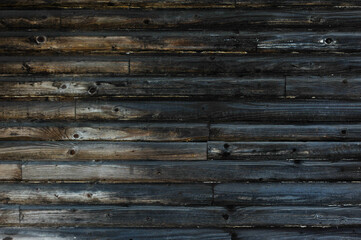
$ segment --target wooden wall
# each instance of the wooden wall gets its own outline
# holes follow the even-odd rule
[[[326,239],[361,239],[361,123],[361,44],[361,1],[273,0],[0,0],[0,240],[157,240]]]

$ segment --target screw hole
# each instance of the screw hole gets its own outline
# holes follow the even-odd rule
[[[143,24],[149,24],[150,22],[150,20],[149,19],[145,19],[143,22],[145,23]]]
[[[119,112],[119,108],[117,107],[115,108],[114,109],[115,112]]]
[[[297,150],[298,149],[294,148],[293,147],[292,152],[296,152]]]
[[[225,149],[227,149],[231,146],[229,144],[225,143],[224,146]]]
[[[74,149],[73,149],[69,151],[70,155],[75,155],[75,153],[76,153]]]
[[[79,138],[79,135],[78,134],[74,134],[73,137],[75,138]]]
[[[333,39],[331,38],[326,38],[325,41],[327,44],[331,44],[333,41]]]
[[[91,95],[93,95],[95,92],[96,94],[97,88],[95,87],[91,87],[88,89],[88,93]]]
[[[36,35],[35,40],[37,44],[42,44],[46,42],[47,38],[44,36],[37,36]]]
[[[229,215],[227,214],[223,214],[222,217],[226,220],[230,219],[229,218]]]
[[[348,83],[347,79],[345,79],[341,82],[344,84],[347,84]]]
[[[66,89],[67,87],[65,84],[61,86],[62,89]]]
[[[347,132],[346,128],[345,130],[344,128],[342,131],[341,129],[341,134],[345,135]]]

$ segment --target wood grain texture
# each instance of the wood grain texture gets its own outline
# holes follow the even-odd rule
[[[261,96],[265,98],[279,98],[284,97],[285,80],[284,77],[269,77],[249,78],[225,77],[221,78],[209,77],[125,77],[103,78],[74,78],[76,79],[58,77],[52,78],[45,77],[41,78],[22,77],[15,77],[11,78],[0,78],[0,96],[3,98],[19,98],[42,97],[76,97],[87,98],[102,97],[125,98],[140,98],[144,97],[149,98],[209,98],[234,97],[241,98]]]
[[[214,188],[214,205],[244,205],[248,206],[257,205],[263,205],[276,206],[280,205],[297,206],[333,206],[337,205],[342,206],[361,206],[361,201],[359,201],[361,192],[358,183],[229,183],[227,184],[217,184]]]
[[[7,33],[0,36],[0,54],[13,55],[93,55],[135,53],[144,53],[148,54],[161,53],[226,53],[233,54],[260,53],[313,52],[354,53],[361,51],[358,42],[361,36],[359,33],[344,32],[332,32],[328,33],[310,32],[294,32],[290,33],[278,32],[263,32],[259,33],[247,32],[240,32],[236,33],[228,32],[191,32],[187,31],[177,32],[154,32],[130,32],[118,34],[76,33],[66,33],[59,34],[38,32],[29,34],[20,33],[12,34]]]
[[[58,142],[30,141],[18,141],[16,142],[0,142],[0,160],[59,160],[67,161],[86,160],[206,160],[207,156],[206,143],[169,143],[171,142],[155,143],[127,142],[120,143],[118,142]]]
[[[194,141],[205,141],[208,139],[209,131],[206,124],[196,123],[105,123],[107,124],[99,123],[37,123],[39,124],[25,123],[14,124],[8,123],[4,123],[0,125],[0,139],[8,141],[28,140],[35,141],[61,141],[65,140],[82,141],[154,141],[158,142],[163,141],[168,141],[172,142],[183,141],[189,142]]]
[[[285,124],[281,125],[273,124],[261,124],[239,123],[231,123],[227,124],[210,124],[210,140],[219,141],[294,141],[359,141],[361,138],[361,125],[357,124],[323,124],[325,125],[317,124]]]
[[[0,165],[0,180],[3,181],[12,181],[21,180],[22,176],[21,165],[20,163],[12,162],[1,162]]]
[[[319,160],[358,160],[361,153],[360,150],[361,142],[234,142],[230,143],[226,142],[218,142],[210,141],[208,144],[208,158],[219,160],[223,159],[242,160]]]
[[[166,228],[159,229],[149,228],[80,228],[63,228],[65,227],[57,228],[0,228],[0,236],[2,239],[21,240],[35,240],[40,238],[42,240],[72,240],[75,238],[79,240],[113,240],[126,239],[149,240],[224,240],[231,240],[230,232],[218,229],[188,229]]]
[[[92,207],[81,206],[59,207],[25,206],[20,208],[20,224],[23,226],[34,226],[38,225],[47,226],[67,226],[76,224],[78,226],[108,226],[131,227],[173,227],[177,226],[188,227],[200,226],[203,227],[228,227],[247,226],[251,225],[258,226],[297,226],[304,225],[308,226],[312,225],[320,227],[325,226],[360,226],[359,214],[361,209],[354,207],[276,207],[237,207],[231,210],[220,207],[171,207],[167,206],[159,207],[155,206],[113,207],[102,206]],[[177,218],[171,218],[175,213]]]
[[[113,182],[223,182],[246,181],[284,181],[288,180],[297,181],[360,181],[361,177],[359,161],[340,161],[336,162],[326,161],[230,161],[221,160],[223,161],[204,161],[186,162],[182,161],[162,162],[157,161],[109,162],[88,163],[74,162],[70,163],[62,162],[53,163],[47,162],[29,162],[22,165],[22,179],[26,181],[77,181],[92,182],[96,181]]]
[[[10,184],[1,183],[0,186],[0,204],[7,204],[36,205],[64,204],[68,205],[79,204],[90,204],[94,205],[103,204],[116,204],[125,205],[129,204],[136,205],[141,204],[146,205],[150,204],[155,205],[210,205],[212,200],[212,188],[210,185],[192,184],[99,184],[26,184],[22,183]]]
[[[18,225],[20,221],[19,218],[19,207],[17,206],[11,206],[4,205],[0,206],[0,226],[7,226]]]

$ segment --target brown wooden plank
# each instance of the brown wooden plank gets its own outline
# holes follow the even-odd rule
[[[0,180],[8,181],[12,181],[19,180],[22,178],[21,164],[17,163],[9,162],[10,163],[3,162],[1,163],[0,164]]]
[[[75,162],[71,163],[61,162],[54,163],[44,162],[30,162],[22,166],[23,180],[28,181],[100,181],[123,182],[218,182],[245,181],[284,181],[288,180],[299,181],[321,180],[322,181],[360,181],[361,177],[360,170],[360,164],[356,161],[340,161],[336,162],[324,161],[227,161],[224,160],[220,161],[194,161],[190,162],[182,161],[163,162],[155,161],[112,162],[94,163],[87,163]]]
[[[357,207],[263,207],[237,207],[230,210],[220,207],[173,207],[165,206],[159,207],[155,206],[113,207],[99,206],[93,207],[79,206],[59,207],[25,206],[20,208],[20,222],[22,226],[71,226],[75,224],[78,226],[98,226],[141,227],[192,227],[196,226],[203,227],[227,227],[248,226],[252,225],[257,226],[298,226],[302,225],[311,226],[360,226],[359,216],[361,210]],[[178,217],[169,217],[174,215]]]
[[[219,229],[190,229],[168,228],[159,229],[133,228],[81,228],[77,227],[67,228],[8,228],[0,228],[0,238],[7,240],[27,240],[31,239],[54,240],[68,240],[76,238],[78,240],[114,240],[125,239],[148,240],[178,240],[182,239],[187,240],[232,240],[229,232]]]
[[[248,206],[255,205],[267,205],[271,206],[284,205],[292,206],[291,205],[299,206],[301,205],[328,206],[361,206],[361,201],[359,201],[361,193],[360,183],[230,183],[226,184],[217,184],[214,188],[214,205],[244,205]]]
[[[18,225],[19,223],[19,207],[15,206],[7,206],[3,205],[1,206],[0,207],[0,226],[7,226]]]
[[[68,142],[20,141],[15,142],[0,142],[0,160],[62,160],[66,161],[83,160],[206,160],[207,156],[206,143],[172,143],[168,142],[158,143],[130,142],[72,142]]]
[[[273,77],[248,78],[226,77],[221,78],[213,77],[144,77],[93,78],[82,78],[78,79],[60,78],[50,78],[46,77],[40,78],[29,78],[14,77],[12,78],[2,78],[0,82],[0,95],[2,98],[25,97],[47,97],[51,96],[56,97],[98,97],[102,96],[122,98],[145,97],[150,98],[154,97],[163,98],[198,98],[231,97],[252,97],[259,96],[271,98],[284,97],[284,86],[285,81],[284,77]]]
[[[326,77],[308,76],[289,76],[287,78],[286,93],[288,98],[316,98],[349,99],[360,99],[360,83],[361,79],[357,77],[342,77],[330,76]]]
[[[47,123],[41,124],[22,123],[18,124],[4,124],[0,125],[0,140],[12,140],[16,141],[21,140],[42,141],[69,140],[92,141],[96,140],[109,141],[170,141],[206,141],[208,138],[208,129],[207,124],[195,123],[109,123],[105,124],[99,123]]]
[[[211,140],[208,144],[208,158],[220,160],[222,159],[243,160],[320,160],[358,160],[361,153],[361,142],[230,142],[230,143],[221,141],[217,142]]]
[[[212,200],[212,188],[210,185],[192,184],[150,184],[146,185],[142,184],[22,184],[18,183],[14,184],[0,184],[0,204],[40,205],[59,204],[124,204],[141,204],[146,205],[150,204],[165,205],[210,205]]]
[[[30,34],[22,33],[11,34],[7,33],[0,36],[0,53],[9,55],[93,55],[135,53],[144,53],[148,54],[161,53],[227,53],[231,54],[262,53],[305,52],[355,53],[361,51],[358,40],[360,39],[361,34],[349,32],[331,32],[327,33],[311,32],[293,32],[289,33],[281,32],[262,32],[258,33],[248,32],[241,32],[237,33],[227,32],[189,32],[185,31],[179,32],[156,32],[131,32],[119,34],[75,33],[64,33],[60,34],[48,33],[35,33]]]
[[[359,141],[361,138],[361,125],[357,124],[326,124],[322,125],[310,124],[277,125],[273,124],[261,124],[239,123],[232,123],[228,124],[210,124],[210,140],[217,141],[334,141],[338,140],[347,141]]]

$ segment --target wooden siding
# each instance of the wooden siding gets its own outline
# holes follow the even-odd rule
[[[193,240],[296,239],[361,239],[361,77],[361,33],[358,28],[361,22],[361,2],[357,0],[343,1],[293,0],[32,0],[2,0],[0,4],[0,240]]]

